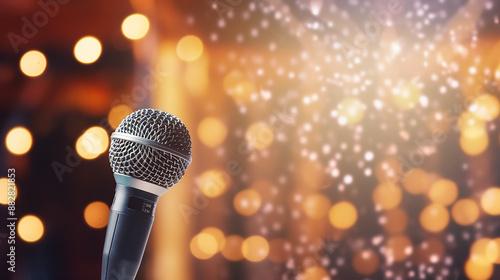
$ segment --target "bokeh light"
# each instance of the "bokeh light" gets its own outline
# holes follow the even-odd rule
[[[109,137],[105,129],[101,127],[95,126],[86,130],[77,140],[75,146],[77,153],[83,158],[89,160],[97,158],[98,156],[107,151],[109,144]]]
[[[418,86],[411,82],[404,82],[398,87],[394,88],[392,92],[393,96],[393,101],[396,106],[401,109],[404,110],[415,108],[418,103],[419,99],[421,95],[421,91]]]
[[[217,244],[217,252],[221,251],[224,247],[226,242],[224,233],[219,229],[215,227],[207,227],[202,230],[201,233],[205,233],[211,235],[216,240]]]
[[[252,82],[242,73],[235,70],[228,73],[225,77],[223,81],[223,86],[225,91],[229,95],[238,103],[245,103],[249,102],[253,93],[256,93],[256,88]]]
[[[292,249],[290,242],[282,238],[274,238],[276,239],[272,239],[269,243],[269,253],[268,258],[272,261],[276,263],[283,263],[288,260],[292,253],[291,249]]]
[[[380,207],[382,209],[387,210],[392,209],[396,207],[400,204],[402,197],[402,192],[399,186],[389,183],[381,183],[373,190],[372,197],[374,203],[376,207]]]
[[[252,262],[259,262],[266,258],[269,252],[269,245],[266,239],[260,236],[251,236],[244,240],[242,244],[242,253],[244,257],[248,260]]]
[[[351,98],[349,97],[342,100],[338,106],[338,121],[340,125],[349,124],[355,124],[360,122],[363,118],[365,113],[366,107],[358,98]]]
[[[459,140],[460,146],[462,149],[467,155],[474,156],[481,154],[486,150],[489,144],[489,139],[486,133],[482,132],[484,133],[477,133],[473,135],[465,134],[461,135]]]
[[[352,261],[353,267],[358,274],[365,275],[370,275],[374,273],[378,268],[380,261],[379,257],[376,252],[371,249],[366,249],[357,252],[354,256]]]
[[[467,276],[469,279],[480,280],[486,280],[491,279],[492,273],[493,275],[493,270],[494,268],[492,263],[490,262],[475,258],[470,258],[466,261],[465,266],[465,272]]]
[[[323,219],[327,214],[331,206],[331,202],[330,202],[329,198],[324,195],[318,193],[314,193],[307,196],[302,205],[302,208],[305,214],[309,217],[316,220]]]
[[[330,277],[328,273],[323,267],[319,266],[310,266],[312,267],[308,267],[304,270],[303,277],[299,279],[310,280],[321,280],[330,279]]]
[[[214,198],[222,194],[227,190],[229,186],[230,180],[229,176],[223,171],[216,169],[212,169],[204,172],[200,175],[198,182],[198,186],[202,194],[210,198]]]
[[[244,240],[241,236],[237,235],[231,235],[226,237],[225,241],[225,245],[222,250],[221,252],[223,256],[227,259],[231,261],[238,261],[243,259],[244,258],[242,252],[242,245]]]
[[[235,196],[233,201],[233,205],[236,211],[242,215],[249,216],[255,214],[260,208],[262,204],[262,200],[258,192],[252,189],[247,189],[239,192]]]
[[[452,213],[452,217],[457,224],[464,226],[472,225],[476,222],[479,216],[479,207],[477,203],[472,199],[467,198],[465,199],[461,199],[454,203],[451,213]]]
[[[149,29],[149,20],[145,15],[141,14],[132,14],[123,20],[121,28],[124,36],[130,39],[135,40],[143,38],[147,33]]]
[[[416,195],[426,193],[430,186],[430,182],[428,173],[424,170],[419,168],[413,168],[406,172],[403,180],[403,184],[404,188],[408,193]]]
[[[37,216],[31,215],[26,215],[19,220],[18,225],[18,231],[19,237],[23,240],[27,242],[35,242],[39,240],[43,236],[44,232],[44,226],[41,220]]]
[[[481,194],[481,199],[480,204],[483,211],[490,215],[500,215],[500,188],[496,187],[491,187],[484,191],[482,195]]]
[[[267,123],[263,122],[256,122],[249,126],[246,132],[245,137],[248,144],[258,150],[263,150],[267,148],[272,144],[274,139],[274,135],[273,131]]]
[[[497,97],[493,95],[489,94],[482,94],[476,98],[469,108],[469,112],[470,111],[478,118],[484,121],[490,121],[495,119],[498,117],[500,110],[500,103]]]
[[[435,264],[440,262],[445,255],[445,248],[443,244],[439,239],[431,237],[426,239],[419,244],[416,248],[414,253],[415,261],[420,264]]]
[[[87,36],[82,38],[75,44],[74,51],[74,56],[80,63],[85,64],[89,64],[95,62],[100,56],[102,51],[102,47],[100,41],[96,38],[91,36]]]
[[[394,180],[398,178],[398,169],[400,165],[398,159],[393,157],[389,157],[382,160],[377,164],[375,171],[376,178],[377,178],[379,182],[391,182],[396,181]]]
[[[91,227],[97,229],[103,228],[107,225],[109,217],[110,210],[107,204],[103,202],[98,201],[94,201],[87,205],[84,211],[84,218],[86,223]]]
[[[458,191],[457,186],[453,181],[445,179],[439,179],[431,185],[431,187],[428,192],[429,197],[432,202],[439,203],[445,206],[452,204],[456,199],[458,195]]]
[[[216,238],[212,235],[208,233],[202,232],[193,237],[190,243],[190,248],[191,252],[196,258],[204,260],[210,258],[218,252],[218,244]]]
[[[347,229],[353,226],[356,222],[358,217],[358,213],[354,205],[347,201],[342,201],[335,204],[330,208],[329,215],[329,219],[331,224],[335,227],[341,229]]]
[[[197,59],[202,55],[203,51],[203,44],[201,40],[197,37],[193,35],[188,35],[180,39],[177,45],[177,54],[180,59],[186,61],[193,61]]]
[[[500,249],[497,244],[493,239],[487,238],[480,238],[473,243],[470,249],[470,257],[473,259],[494,263],[499,257]]]
[[[402,209],[400,208],[395,208],[390,210],[386,210],[382,216],[382,226],[387,233],[392,234],[402,233],[406,228],[408,224],[408,216],[406,212]]]
[[[217,118],[211,117],[206,117],[199,123],[198,128],[198,136],[203,144],[209,147],[214,147],[218,146],[222,144],[226,138],[227,134],[227,127],[222,121]]]
[[[133,109],[129,106],[125,104],[119,104],[113,107],[112,107],[108,114],[108,122],[111,127],[111,128],[116,129],[124,118],[133,112]]]
[[[4,204],[4,205],[8,204],[9,198],[9,185],[8,178],[3,177],[1,178],[0,179],[0,204]],[[14,195],[14,200],[17,198],[18,192],[16,184],[11,184],[11,186],[13,185],[15,194]]]
[[[47,64],[46,58],[42,52],[36,50],[32,50],[27,52],[21,57],[20,64],[20,68],[22,72],[26,75],[30,77],[36,77],[40,75],[45,71]]]
[[[402,261],[412,255],[413,251],[413,246],[411,240],[405,235],[399,234],[401,235],[395,235],[388,238],[385,244],[385,255],[389,262],[395,262]]]
[[[16,155],[22,155],[26,153],[31,149],[33,141],[32,136],[29,130],[24,127],[13,127],[7,134],[5,141],[6,146],[8,150],[12,153]]]
[[[450,216],[448,211],[442,204],[436,203],[432,203],[424,208],[421,212],[419,218],[420,223],[423,228],[427,231],[432,232],[440,232],[445,229],[449,222]]]

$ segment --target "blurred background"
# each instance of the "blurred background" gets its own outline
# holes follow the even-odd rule
[[[181,182],[160,198],[152,232],[137,279],[172,280],[217,279],[259,280],[396,279],[500,279],[500,175],[499,101],[500,85],[500,7],[498,2],[483,0],[359,0],[339,1],[317,0],[228,0],[176,1],[144,0],[117,1],[39,0],[1,0],[0,5],[0,139],[0,218],[16,218],[15,273],[8,271],[9,227],[0,226],[1,279],[99,279],[104,238],[115,183],[108,161],[109,136],[125,116],[138,109],[151,107],[169,112],[181,118],[191,132],[193,161]],[[15,174],[15,196],[7,178]],[[15,212],[8,211],[8,202],[15,200]],[[116,279],[132,279],[126,275],[115,275]]]

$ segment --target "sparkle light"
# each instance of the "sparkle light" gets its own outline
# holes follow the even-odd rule
[[[260,236],[251,236],[243,241],[242,246],[242,253],[244,257],[248,260],[252,262],[259,262],[266,258],[269,252],[269,245],[266,239]]]
[[[12,153],[16,155],[22,155],[26,153],[31,149],[32,145],[32,137],[30,131],[24,127],[13,127],[7,134],[5,141],[6,146],[8,150]]]
[[[76,44],[74,48],[74,55],[77,60],[83,64],[90,64],[94,62],[99,58],[101,54],[102,48],[100,41],[96,38],[91,36],[87,36],[80,39]]]
[[[122,24],[121,28],[124,35],[126,37],[133,40],[137,40],[143,38],[147,33],[149,29],[149,20],[145,15],[141,14],[133,14],[125,18]]]
[[[177,54],[181,60],[188,61],[193,61],[197,59],[202,55],[203,51],[203,44],[201,40],[197,37],[193,35],[188,35],[180,39],[177,45]]]
[[[218,146],[222,144],[226,138],[227,134],[227,130],[226,126],[223,122],[216,118],[212,117],[207,117],[200,122],[198,126],[198,136],[203,144],[209,147],[214,147]]]
[[[27,76],[32,77],[36,77],[40,75],[45,71],[47,64],[46,58],[45,58],[44,54],[36,50],[32,50],[27,52],[21,57],[20,64],[20,68],[23,73]]]
[[[347,229],[351,227],[356,223],[358,216],[357,210],[352,203],[345,201],[337,203],[330,208],[329,215],[329,219],[331,224],[335,227],[341,229]]]
[[[44,232],[44,226],[41,220],[37,216],[31,215],[26,215],[19,220],[18,227],[18,231],[19,237],[23,240],[27,242],[35,242],[39,240],[43,236]]]
[[[87,205],[84,211],[84,218],[86,222],[90,227],[98,229],[105,227],[107,225],[110,211],[108,205],[104,203],[99,201],[95,201]]]

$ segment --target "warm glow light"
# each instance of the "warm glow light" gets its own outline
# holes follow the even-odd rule
[[[427,192],[430,186],[429,177],[428,173],[424,170],[418,168],[414,168],[406,172],[403,181],[404,187],[406,191],[410,193],[415,195],[425,193]]]
[[[363,119],[366,107],[358,98],[351,98],[349,97],[342,100],[338,106],[338,121],[341,125],[346,124],[354,124],[358,123]]]
[[[330,208],[329,215],[329,219],[331,224],[335,227],[341,229],[347,229],[351,227],[356,223],[358,216],[357,210],[352,203],[345,201],[337,203]]]
[[[482,210],[485,212],[490,215],[500,215],[500,188],[496,187],[492,187],[485,190],[481,196],[481,200],[480,202]]]
[[[35,242],[39,240],[43,236],[44,232],[44,226],[41,220],[37,217],[33,215],[28,215],[23,217],[19,220],[18,227],[18,231],[19,237],[23,240],[27,242]]]
[[[378,256],[376,252],[370,249],[366,249],[366,250],[359,251],[354,255],[352,263],[353,267],[356,271],[358,273],[362,275],[369,275],[374,273],[378,268],[380,261]]]
[[[9,198],[7,198],[11,196],[9,193],[9,185],[8,178],[0,178],[0,204],[8,204]],[[17,197],[17,188],[14,183],[13,185],[11,182],[12,185],[10,186],[14,186],[14,201]]]
[[[269,249],[270,247],[268,258],[272,261],[276,263],[282,263],[288,260],[291,255],[291,247],[292,249],[291,243],[286,240],[281,238],[277,238],[272,240],[269,242]]]
[[[399,186],[393,184],[387,183],[380,183],[374,190],[372,194],[372,198],[375,205],[380,208],[386,210],[392,209],[396,207],[400,204],[402,197],[402,192]]]
[[[238,71],[232,71],[226,75],[223,82],[223,86],[225,91],[229,95],[238,103],[246,103],[250,101],[250,98],[253,93],[256,93],[256,88],[252,82],[242,73]]]
[[[327,215],[329,208],[330,210],[331,204],[329,198],[324,195],[318,193],[314,193],[307,196],[302,205],[303,210],[307,216],[313,219],[318,219],[316,220],[323,219]]]
[[[101,44],[97,38],[91,36],[87,36],[80,39],[76,44],[74,48],[74,54],[76,59],[80,62],[84,64],[89,64],[94,62],[100,57],[102,50]]]
[[[383,215],[381,220],[382,226],[387,233],[392,234],[402,233],[406,228],[408,224],[408,217],[407,213],[403,210],[399,208],[395,208],[390,210],[385,211]]]
[[[461,135],[459,140],[460,146],[465,153],[472,156],[478,155],[484,152],[488,146],[489,142],[489,140],[488,135],[484,132],[480,133],[474,133],[473,137],[468,134],[463,134]]]
[[[457,121],[457,126],[462,134],[463,135],[469,138],[474,138],[478,137],[482,134],[485,134],[486,122],[477,117],[473,112],[468,111],[464,111],[460,116]]]
[[[205,260],[211,258],[215,254],[216,254],[218,250],[218,246],[217,241],[214,236],[208,233],[203,232],[193,237],[190,243],[190,248],[191,252],[196,258]]]
[[[420,89],[413,83],[406,82],[393,90],[393,100],[395,105],[401,109],[406,110],[413,108],[415,108],[418,103],[419,98],[421,94]]]
[[[90,128],[83,133],[77,140],[75,147],[78,154],[83,158],[88,160],[97,158],[98,156],[107,151],[109,144],[109,137],[106,131],[101,127],[96,126]]]
[[[263,150],[269,147],[272,143],[274,139],[274,134],[272,130],[269,125],[264,122],[256,122],[249,126],[246,132],[245,137],[248,144],[255,148],[259,150]]]
[[[447,206],[453,203],[456,199],[458,195],[458,191],[457,186],[453,181],[445,179],[440,179],[434,182],[428,192],[428,195],[431,201],[437,203]]]
[[[222,144],[226,138],[227,134],[227,128],[225,124],[220,120],[216,118],[212,117],[207,117],[200,122],[198,126],[198,136],[203,144],[209,147],[214,147],[218,146]]]
[[[432,264],[440,262],[445,254],[445,248],[443,244],[439,239],[435,238],[428,238],[420,243],[418,247],[416,247],[415,254],[415,259],[416,263],[421,264],[427,264],[431,263]]]
[[[451,213],[454,220],[457,224],[464,226],[473,225],[471,224],[475,223],[479,216],[479,208],[477,203],[474,200],[466,198],[468,199],[460,199],[453,205]]]
[[[212,198],[216,197],[220,195],[226,191],[230,183],[228,175],[222,171],[214,169],[213,170],[209,170],[202,173],[199,178],[198,182],[198,186],[201,192],[207,197]]]
[[[133,109],[129,106],[125,104],[118,104],[112,108],[108,114],[108,122],[110,126],[114,129],[116,129],[124,118],[133,112]]]
[[[266,258],[269,252],[269,245],[267,241],[263,237],[259,236],[251,236],[243,241],[242,246],[242,253],[244,257],[248,260],[252,262],[259,262]]]
[[[421,225],[426,231],[433,232],[440,232],[445,229],[449,222],[450,217],[447,209],[441,204],[437,203],[434,203],[427,206],[422,210],[420,214],[419,219]]]
[[[489,252],[487,256],[489,256],[488,259],[496,264],[500,264],[500,238],[497,238],[493,239],[493,241],[496,245],[497,248],[499,252],[498,251],[497,257],[496,259],[492,258],[495,256],[492,253],[495,251],[493,250],[492,249],[492,245],[488,246],[490,249],[487,251]]]
[[[109,213],[110,211],[108,205],[104,203],[99,201],[95,201],[87,205],[84,211],[84,218],[86,222],[90,227],[98,229],[105,227],[107,225],[109,217]]]
[[[217,252],[221,251],[224,247],[226,242],[224,233],[219,229],[214,227],[207,227],[202,230],[201,233],[205,233],[211,235],[216,240],[217,244]]]
[[[242,215],[248,216],[256,213],[260,209],[262,202],[261,198],[258,192],[252,189],[247,189],[239,192],[234,198],[233,203],[235,210]]]
[[[390,182],[395,181],[399,177],[398,173],[398,169],[400,165],[400,164],[397,158],[391,157],[390,158],[386,158],[380,161],[377,165],[375,170],[375,174],[379,182]]]
[[[385,253],[387,259],[391,261],[403,261],[413,253],[413,246],[410,239],[405,235],[396,235],[388,238],[385,245],[386,248]]]
[[[141,14],[133,14],[124,19],[121,27],[123,32],[124,36],[130,39],[135,40],[143,38],[149,30],[149,21],[147,17]]]
[[[25,53],[22,57],[20,61],[20,68],[22,72],[26,75],[30,77],[34,77],[38,76],[42,74],[46,68],[47,62],[44,54],[36,50],[32,50]]]
[[[308,280],[318,280],[331,279],[328,273],[323,267],[317,266],[310,266],[312,267],[308,267],[305,269],[303,277],[299,279]]]
[[[23,127],[13,127],[7,134],[5,141],[6,146],[8,150],[12,153],[16,155],[21,155],[27,153],[31,149],[33,140],[32,141],[32,136],[29,130]]]
[[[223,256],[227,259],[231,261],[238,261],[242,259],[243,259],[242,248],[242,244],[244,240],[241,236],[236,235],[232,235],[227,237],[226,236],[225,245],[221,252]]]
[[[498,117],[500,110],[500,103],[497,97],[493,95],[489,94],[485,94],[478,96],[472,104],[469,109],[476,117],[484,121],[490,121],[495,119]]]
[[[180,39],[177,45],[177,54],[181,60],[188,61],[193,61],[197,59],[202,55],[203,51],[203,44],[201,40],[197,37],[193,35],[189,35]]]

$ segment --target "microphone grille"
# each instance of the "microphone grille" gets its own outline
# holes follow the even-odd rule
[[[110,165],[114,173],[120,174],[136,178],[162,187],[169,188],[176,184],[183,176],[190,163],[191,149],[191,144],[189,132],[181,120],[169,113],[153,109],[142,109],[132,113],[123,120],[118,127],[115,132],[120,134],[134,136],[140,139],[145,139],[154,142],[155,145],[133,141],[112,136],[109,152]],[[169,150],[159,149],[158,146],[163,147]]]

